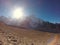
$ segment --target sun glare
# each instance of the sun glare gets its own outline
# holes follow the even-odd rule
[[[23,13],[23,8],[16,8],[15,10],[14,8],[13,15],[12,17],[17,19],[22,18],[23,18],[24,12]]]

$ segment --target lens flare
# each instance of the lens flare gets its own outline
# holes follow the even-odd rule
[[[13,16],[12,17],[17,19],[22,18],[23,18],[24,15],[23,8],[17,8],[13,10]]]

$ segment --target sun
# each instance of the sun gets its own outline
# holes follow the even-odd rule
[[[15,8],[13,11],[13,16],[12,17],[16,19],[18,19],[23,18],[24,12],[23,13],[23,8]]]

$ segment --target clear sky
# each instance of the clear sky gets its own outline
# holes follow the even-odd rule
[[[26,14],[24,15],[31,15],[32,14],[38,17],[39,18],[43,19],[43,20],[55,23],[60,23],[60,0],[0,0],[0,15],[7,16],[13,16],[11,15],[11,11],[12,11],[14,6],[24,7],[24,10]]]

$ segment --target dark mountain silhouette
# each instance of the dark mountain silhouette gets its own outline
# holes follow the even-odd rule
[[[60,33],[60,24],[56,23],[56,24],[44,21],[42,19],[36,18],[37,17],[30,15],[32,16],[27,16],[22,22],[21,19],[17,20],[15,19],[9,18],[2,16],[0,16],[0,22],[2,22],[6,24],[7,25],[13,26],[21,28],[34,29],[41,31],[47,32]]]

